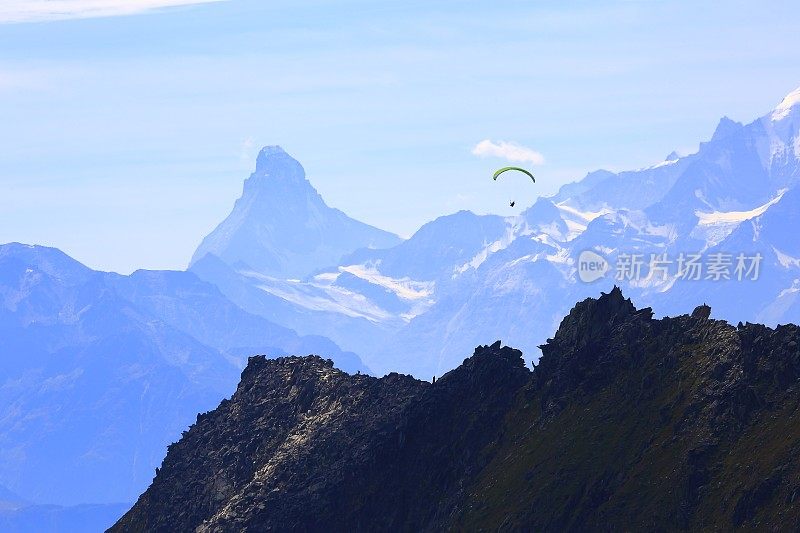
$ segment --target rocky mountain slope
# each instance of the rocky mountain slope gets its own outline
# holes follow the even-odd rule
[[[690,315],[655,320],[649,308],[637,310],[616,287],[610,293],[578,303],[543,347],[541,360],[532,372],[524,367],[520,352],[497,343],[477,348],[473,356],[432,384],[392,373],[380,379],[343,373],[319,357],[251,358],[235,394],[213,411],[201,415],[178,443],[172,445],[151,486],[111,531],[342,531],[475,529],[539,531],[721,529],[744,527],[779,529],[800,525],[800,423],[800,329],[792,324],[773,329],[754,324],[736,326],[710,318],[710,307],[700,306]]]

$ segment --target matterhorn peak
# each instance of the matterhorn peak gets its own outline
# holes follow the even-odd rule
[[[774,110],[771,115],[771,119],[776,122],[782,120],[791,114],[793,110],[800,107],[800,87],[799,87],[788,94]]]
[[[267,145],[262,148],[259,155],[278,154],[282,154],[286,155],[285,150],[279,145]]]
[[[307,179],[302,165],[279,146],[266,146],[258,153],[255,171],[245,181],[242,195],[235,203],[231,214],[204,239],[193,256],[192,265],[210,253],[234,269],[283,278],[301,278],[323,267],[337,264],[340,258],[360,248],[388,248],[401,242],[397,236],[352,219],[340,211],[329,207]]]
[[[288,181],[303,181],[306,179],[304,170],[301,164],[278,145],[272,145],[263,147],[257,157],[254,176],[265,176]]]

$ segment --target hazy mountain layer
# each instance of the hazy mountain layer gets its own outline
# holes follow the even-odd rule
[[[248,310],[299,331],[327,335],[344,348],[361,354],[375,372],[402,371],[426,378],[455,367],[467,351],[487,338],[502,337],[533,359],[538,358],[538,347],[554,330],[571,303],[616,284],[660,315],[686,313],[701,299],[712,305],[717,319],[762,321],[770,325],[800,321],[800,254],[796,237],[800,172],[800,99],[797,91],[788,96],[771,112],[747,125],[722,119],[713,135],[696,153],[683,156],[674,153],[649,168],[617,173],[598,171],[562,188],[553,198],[541,198],[520,216],[504,218],[462,212],[432,220],[407,241],[386,250],[362,249],[299,280],[258,275],[229,263],[225,275],[195,263],[198,275],[220,286],[227,296]],[[583,281],[579,259],[587,250],[606,263],[607,272],[591,282]],[[697,256],[702,264],[696,276],[683,266],[690,256]],[[298,236],[304,233],[305,219],[297,221]],[[744,269],[736,272],[741,255]],[[757,269],[749,269],[757,258]]]
[[[66,505],[132,501],[146,486],[163,457],[167,443],[176,438],[200,410],[209,409],[234,390],[237,378],[249,355],[260,353],[276,356],[291,353],[326,353],[350,371],[366,370],[356,355],[343,352],[327,338],[297,336],[295,332],[246,312],[231,303],[213,286],[186,272],[137,272],[129,277],[93,271],[55,249],[15,244],[0,246],[0,406],[0,482],[29,502]]]

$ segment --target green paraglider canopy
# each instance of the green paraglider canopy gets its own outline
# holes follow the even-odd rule
[[[505,172],[513,170],[521,172],[527,175],[535,182],[534,176],[528,171],[524,169],[519,167],[510,166],[508,167],[504,167],[498,170],[494,173],[493,178],[496,181],[501,174]]]

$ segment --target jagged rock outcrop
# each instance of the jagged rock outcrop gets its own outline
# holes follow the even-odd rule
[[[117,531],[273,531],[394,529],[401,527],[423,528],[433,523],[445,524],[484,462],[481,451],[496,439],[502,419],[512,403],[516,391],[527,382],[529,374],[518,351],[497,344],[480,348],[464,364],[431,384],[393,373],[379,379],[364,375],[347,375],[319,357],[251,358],[235,394],[210,413],[202,414],[180,442],[173,444],[151,487],[113,529]]]
[[[752,324],[735,326],[710,318],[708,306],[700,306],[690,315],[654,320],[649,309],[638,310],[615,288],[609,295],[579,303],[563,321],[555,337],[542,347],[543,356],[523,394],[524,403],[517,404],[510,414],[505,441],[485,452],[493,457],[461,508],[456,527],[536,530],[540,531],[695,530],[728,530],[743,527],[765,530],[796,529],[800,523],[800,463],[797,459],[800,448],[800,349],[800,332],[794,324],[773,329]]]
[[[711,318],[707,305],[689,315],[655,320],[650,309],[637,310],[616,288],[608,294],[578,303],[543,347],[543,357],[532,373],[525,368],[519,351],[496,344],[480,347],[462,365],[431,384],[393,373],[381,379],[343,373],[321,358],[251,359],[236,393],[216,410],[203,415],[170,450],[151,486],[112,531],[333,531],[534,530],[538,531],[731,529],[741,527],[772,530],[796,528],[800,522],[800,414],[800,333],[794,324],[772,329],[752,324],[735,326]]]

